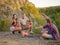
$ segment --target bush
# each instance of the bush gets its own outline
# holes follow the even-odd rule
[[[9,31],[9,21],[7,20],[1,20],[0,23],[0,31]]]
[[[32,29],[35,34],[40,34],[41,33],[41,29],[35,29],[35,27],[43,26],[45,24],[45,20],[43,19],[36,19],[36,22],[37,24],[34,23],[33,29]]]
[[[60,6],[56,6],[54,7],[42,8],[39,9],[39,12],[45,14],[51,18],[53,23],[56,25],[59,30],[60,33]]]

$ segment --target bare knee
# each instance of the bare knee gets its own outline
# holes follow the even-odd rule
[[[43,36],[41,37],[48,38],[48,34],[45,33],[41,35]]]

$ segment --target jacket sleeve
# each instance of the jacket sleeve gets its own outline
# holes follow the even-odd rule
[[[55,31],[58,38],[59,38],[59,32],[57,27],[53,24],[53,28]]]

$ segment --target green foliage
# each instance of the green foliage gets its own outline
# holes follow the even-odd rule
[[[9,31],[9,21],[7,20],[1,20],[0,23],[0,31]]]
[[[27,14],[28,19],[29,17],[33,23],[32,30],[35,34],[40,34],[41,32],[41,30],[39,29],[35,29],[35,27],[37,27],[41,26],[45,24],[45,19],[43,17],[33,18],[28,15]]]
[[[39,11],[40,13],[44,13],[45,14],[51,18],[53,23],[55,23],[59,30],[60,32],[60,20],[59,22],[60,18],[60,6],[55,6],[57,7],[52,7],[44,8],[40,8]]]
[[[26,6],[25,4],[22,8],[21,6],[22,11],[26,13],[26,14],[30,13],[28,14],[33,14],[33,17],[34,15],[37,19],[39,17],[39,13],[38,9],[34,6],[32,6],[28,4]]]
[[[40,29],[35,29],[35,27],[45,24],[43,23],[45,22],[44,19],[40,14],[38,10],[35,6],[35,5],[30,2],[27,0],[0,0],[0,31],[9,31],[9,23],[11,19],[13,14],[15,13],[17,16],[17,18],[18,16],[20,20],[20,17],[24,11],[25,14],[29,14],[27,17],[31,19],[33,23],[33,29],[32,29],[34,33],[38,33],[36,34],[40,33]]]
[[[40,34],[41,32],[41,30],[39,29],[33,29],[33,32],[36,34]]]

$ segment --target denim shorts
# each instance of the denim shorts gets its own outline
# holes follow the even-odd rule
[[[14,31],[15,27],[13,26],[11,26],[10,29],[10,31]]]
[[[53,36],[49,34],[48,37],[49,39],[53,39]]]

